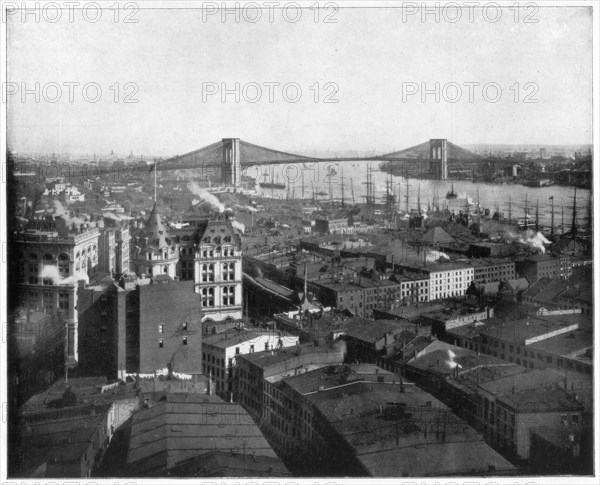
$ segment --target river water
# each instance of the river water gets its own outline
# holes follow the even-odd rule
[[[479,191],[480,208],[489,209],[492,215],[497,208],[508,218],[509,199],[512,203],[512,218],[524,217],[526,196],[530,215],[535,218],[536,204],[539,204],[539,217],[541,225],[549,226],[551,222],[551,206],[553,197],[554,207],[555,227],[560,227],[563,209],[565,226],[569,229],[572,219],[574,188],[555,185],[548,187],[528,187],[517,184],[503,184],[475,183],[467,181],[455,181],[423,180],[408,178],[409,209],[417,209],[417,195],[420,187],[421,208],[426,211],[428,203],[432,204],[436,193],[441,207],[457,211],[465,209],[468,200],[476,205]],[[285,189],[258,188],[259,195],[281,199],[292,198],[301,198],[312,199],[313,193],[322,192],[317,198],[324,201],[329,200],[329,193],[335,201],[342,198],[342,178],[344,183],[344,198],[347,203],[352,203],[352,191],[356,203],[364,202],[367,191],[367,170],[371,165],[376,202],[384,203],[388,174],[379,170],[379,162],[364,162],[325,162],[302,164],[249,167],[246,171],[247,175],[262,181],[273,181],[287,184]],[[579,225],[585,222],[590,190],[577,188],[577,218]],[[400,176],[392,175],[392,184],[395,195],[400,194],[399,209],[406,210],[407,180]],[[446,199],[446,195],[451,186],[454,182],[454,190],[459,196],[455,199]],[[304,196],[301,192],[304,184]]]

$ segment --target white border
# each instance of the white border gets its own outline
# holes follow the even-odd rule
[[[595,403],[595,477],[529,477],[493,478],[455,477],[430,479],[418,478],[370,479],[291,478],[282,480],[244,479],[197,479],[191,480],[143,479],[83,479],[29,480],[15,479],[8,481],[6,463],[7,437],[6,382],[4,372],[7,367],[6,354],[6,278],[6,221],[5,204],[6,190],[5,175],[7,142],[5,132],[7,118],[6,104],[2,103],[0,118],[0,159],[2,168],[0,186],[0,237],[1,247],[0,286],[0,320],[2,327],[2,339],[0,347],[0,397],[2,422],[0,432],[0,483],[31,484],[47,483],[68,484],[106,484],[185,483],[194,483],[210,485],[233,484],[262,484],[279,485],[295,483],[302,484],[355,484],[372,483],[396,485],[463,484],[475,485],[492,484],[558,484],[597,484],[600,473],[599,436],[600,432],[598,407],[599,395],[597,374],[600,353],[595,350],[594,363],[596,372]],[[480,5],[495,3],[505,8],[517,4],[534,3],[541,7],[560,6],[564,7],[589,6],[593,8],[593,27],[594,31],[593,54],[593,148],[595,161],[600,160],[599,111],[598,97],[600,92],[599,62],[600,4],[596,1],[560,1],[544,0],[533,2],[498,1],[492,2],[481,0]],[[390,8],[409,4],[428,5],[455,3],[462,5],[469,2],[462,1],[452,2],[441,1],[437,2],[418,0],[414,2],[375,0],[337,0],[333,2],[341,7],[368,8],[383,7]],[[134,1],[141,9],[176,8],[200,8],[203,2],[175,0],[171,1],[153,0]],[[7,39],[6,24],[0,21],[0,48],[2,53],[1,82],[5,83],[7,79],[6,65]],[[600,232],[598,215],[594,219],[594,255],[600,254]],[[594,298],[600,301],[600,272],[594,272]],[[65,2],[31,1],[18,1],[19,6],[32,8],[37,4],[41,5]],[[238,4],[251,3],[244,1],[218,0],[218,4],[230,8]],[[593,194],[599,194],[600,179],[594,169]],[[600,200],[594,196],[594,214],[600,214]],[[297,0],[304,8],[313,5],[316,0],[309,1]],[[596,329],[595,348],[600,349],[600,332]],[[97,2],[106,8],[116,2],[111,0]],[[598,312],[595,308],[594,317],[595,323],[599,322]],[[285,0],[281,0],[280,4],[290,3]],[[318,1],[322,6],[326,1]],[[127,3],[120,0],[119,4]]]

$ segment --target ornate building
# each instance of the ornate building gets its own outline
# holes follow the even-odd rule
[[[199,214],[192,210],[185,213],[182,222],[189,225],[180,229],[168,230],[155,205],[144,227],[132,240],[131,264],[133,269],[139,277],[155,277],[159,275],[166,275],[174,279],[194,281],[194,291],[201,301],[203,320],[221,321],[227,319],[240,319],[242,315],[242,260],[241,237],[227,218],[208,220],[205,215]]]
[[[139,277],[153,277],[164,274],[174,279],[177,275],[177,268],[179,260],[179,245],[175,239],[170,237],[165,224],[163,223],[162,218],[155,204],[151,213],[143,229],[136,234],[132,245],[131,264],[134,270]]]
[[[78,279],[87,281],[100,273],[98,249],[100,230],[94,223],[70,224],[62,217],[54,218],[50,217],[44,220],[30,220],[23,229],[17,232],[12,240],[15,255],[20,263],[17,279],[21,298],[20,305],[33,310],[38,310],[48,314],[60,314],[65,323],[66,353],[70,361],[74,363],[78,360],[78,330],[77,289]]]

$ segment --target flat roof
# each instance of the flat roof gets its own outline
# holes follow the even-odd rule
[[[54,464],[79,460],[91,444],[93,436],[106,419],[107,405],[103,412],[95,414],[50,421],[30,422],[26,425],[32,432],[30,439],[24,438],[23,446],[29,456],[26,462],[26,470],[34,470],[44,463],[50,463]]]
[[[301,394],[313,393],[321,388],[330,389],[338,387],[342,385],[355,383],[364,379],[368,376],[382,376],[388,381],[400,383],[401,379],[393,373],[383,369],[373,364],[359,364],[357,365],[345,365],[329,366],[286,379],[285,384]]]
[[[359,317],[354,317],[349,320],[346,332],[347,335],[356,339],[372,343],[384,338],[385,334],[399,334],[405,332],[414,335],[415,332],[408,328],[406,323],[400,321],[390,320],[380,320],[374,321]]]
[[[248,341],[256,339],[262,336],[277,336],[282,337],[286,335],[282,332],[278,331],[276,335],[272,333],[274,332],[250,330],[243,328],[233,328],[217,334],[206,336],[203,340],[203,345],[208,345],[219,348],[226,348]]]
[[[242,355],[237,358],[246,360],[259,367],[264,369],[289,360],[293,360],[301,357],[309,359],[310,357],[325,354],[339,354],[339,351],[327,346],[315,346],[309,343],[296,346],[286,347],[277,350],[256,352]]]
[[[451,412],[449,408],[429,394],[414,386],[404,386],[404,393],[399,386],[380,383],[357,383],[344,387],[322,391],[306,396],[319,410],[355,451],[356,456],[371,476],[401,476],[405,474],[412,476],[466,474],[473,470],[483,473],[494,467],[496,471],[512,471],[514,467],[484,442],[482,436]],[[444,424],[442,433],[435,433],[432,426],[441,419]],[[473,452],[478,459],[473,461]]]
[[[519,367],[523,373],[526,368],[509,363],[504,360],[485,354],[477,354],[476,352],[456,346],[451,346],[445,349],[438,349],[411,360],[407,364],[408,366],[422,370],[445,375],[451,375],[457,371],[456,367],[458,366],[458,374],[463,375],[468,372],[478,368],[493,367],[500,369],[504,367],[508,368]]]
[[[516,408],[522,410],[528,410],[532,412],[544,412],[559,411],[565,409],[577,409],[584,406],[576,400],[574,396],[569,393],[563,388],[557,385],[561,380],[559,376],[550,369],[536,369],[510,376],[496,379],[479,384],[481,388],[501,399]]]
[[[113,402],[123,398],[134,397],[136,393],[133,383],[120,384],[116,381],[110,385],[105,376],[99,376],[97,377],[71,377],[67,383],[63,377],[57,381],[50,387],[44,391],[34,395],[22,405],[19,410],[20,414],[25,415],[45,412],[47,410],[57,411],[64,410],[68,410],[70,406],[58,407],[54,405],[58,400],[62,400],[63,394],[69,386],[72,392],[77,396],[77,406],[96,404],[101,404]],[[111,386],[103,394],[100,389],[105,386]]]
[[[591,365],[593,362],[593,357],[586,357],[585,354],[587,350],[593,349],[594,343],[593,329],[589,326],[586,328],[580,328],[574,331],[545,339],[539,342],[534,343],[528,346],[531,349],[579,360],[583,363],[587,363]]]
[[[491,318],[483,321],[484,325],[480,327],[480,333],[491,337],[508,341],[519,342],[538,337],[576,325],[583,327],[589,325],[590,317],[583,314],[569,314],[567,315],[531,315],[512,320],[505,321],[495,318]]]

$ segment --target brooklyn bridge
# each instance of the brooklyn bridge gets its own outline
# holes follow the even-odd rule
[[[141,160],[134,162],[119,160],[112,163],[68,165],[68,174],[59,166],[42,167],[39,163],[40,175],[47,177],[56,170],[56,176],[62,175],[72,178],[85,178],[93,175],[116,174],[133,175],[137,172],[147,170],[149,165],[158,172],[180,170],[190,170],[218,181],[235,191],[241,187],[244,170],[249,167],[267,165],[307,165],[324,162],[357,162],[366,163],[379,162],[395,174],[413,178],[440,180],[468,178],[483,170],[494,172],[500,170],[515,177],[521,168],[514,159],[501,159],[488,157],[476,154],[445,139],[431,139],[425,142],[399,151],[368,157],[337,156],[333,157],[313,157],[295,154],[257,145],[235,138],[225,138],[217,142],[184,154],[162,159],[156,159],[152,162]],[[22,171],[31,171],[31,167],[22,167]]]
[[[484,158],[445,139],[433,139],[400,151],[369,157],[349,157],[345,156],[325,158],[303,156],[259,146],[236,138],[226,138],[208,146],[161,161],[157,165],[157,170],[192,169],[203,169],[217,174],[220,170],[222,184],[236,188],[240,187],[242,171],[246,167],[256,165],[307,164],[321,162],[388,162],[397,171],[406,171],[424,178],[444,180],[460,172],[472,172],[475,167],[483,163]],[[515,167],[514,161],[495,161],[499,168]]]

